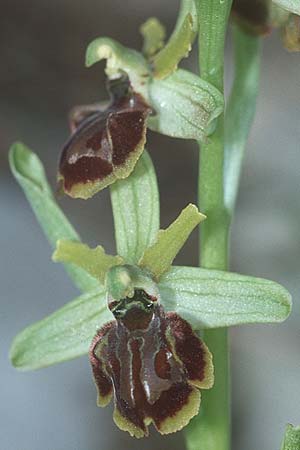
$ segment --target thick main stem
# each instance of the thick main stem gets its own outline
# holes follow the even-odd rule
[[[200,253],[200,262],[202,267],[227,270],[229,222],[224,206],[223,195],[223,173],[224,135],[223,116],[218,121],[217,128],[209,143],[201,146],[200,158],[199,201],[199,207],[208,217],[201,230]],[[204,330],[203,338],[213,355],[215,372],[215,383],[212,389],[202,393],[202,412],[199,423],[199,450],[230,450],[230,398],[229,351],[227,329]]]
[[[214,133],[209,138],[208,144],[201,144],[198,187],[199,208],[207,215],[207,220],[201,225],[200,256],[201,267],[227,270],[228,250],[229,221],[224,204],[224,114],[218,118]],[[228,338],[226,329],[206,330],[202,336],[213,355],[215,371],[215,383],[212,389],[202,393],[202,402],[200,416],[191,424],[190,433],[187,437],[188,447],[197,450],[230,450],[230,394]],[[199,0],[197,6],[199,17],[199,50],[200,76],[215,86],[223,93],[224,60],[224,43],[228,17],[231,5],[231,0]],[[193,446],[189,445],[190,437],[193,436]]]

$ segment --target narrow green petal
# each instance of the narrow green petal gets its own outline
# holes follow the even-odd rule
[[[42,320],[26,328],[16,336],[12,344],[10,352],[10,358],[14,366],[21,370],[30,370],[37,369],[75,358],[87,353],[92,340],[97,330],[106,322],[113,318],[106,305],[106,294],[104,288],[98,288],[98,289],[82,295],[76,299]]]
[[[162,305],[169,311],[175,311],[188,321],[195,329],[225,327],[247,323],[262,323],[281,322],[287,318],[291,309],[291,296],[285,288],[272,281],[228,272],[190,267],[174,267],[160,280],[159,287]]]
[[[293,425],[289,424],[288,424],[286,428],[284,439],[283,443],[282,444],[281,450],[299,450],[300,448],[300,427],[294,427]]]
[[[123,264],[124,262],[120,256],[112,256],[106,254],[102,246],[98,246],[93,249],[90,248],[86,245],[79,242],[67,240],[59,240],[55,251],[53,255],[53,261],[58,262],[73,263],[84,270],[92,276],[100,281],[100,283],[104,284],[105,278],[108,271],[112,266]]]
[[[175,28],[166,45],[153,59],[154,75],[157,78],[164,78],[174,72],[182,58],[187,57],[191,49],[192,45],[197,33],[198,20],[197,19],[197,12],[194,0],[182,0],[180,10]]]
[[[207,217],[200,213],[195,205],[189,204],[181,213],[175,221],[165,230],[160,230],[157,235],[157,239],[153,245],[146,249],[139,263],[140,266],[150,271],[154,277],[158,280],[162,274],[168,271],[175,257],[185,243],[190,234],[197,225]]]
[[[155,115],[149,117],[148,122],[149,128],[160,133],[173,137],[188,139],[205,140],[211,129],[211,122],[222,113],[224,105],[223,97],[219,91],[213,86],[196,75],[185,70],[178,69],[175,73],[162,80],[153,79],[149,85],[149,100],[155,111]]]
[[[292,13],[294,13],[300,15],[300,0],[273,0],[273,4],[274,3],[286,10]]]
[[[143,54],[147,56],[147,57],[152,56],[159,50],[163,47],[166,34],[164,26],[160,22],[157,18],[151,16],[145,23],[141,25],[140,30],[144,40],[143,49]]]
[[[18,142],[12,145],[9,154],[9,160],[11,171],[24,192],[26,197],[30,204],[37,219],[52,247],[55,248],[57,240],[62,239],[80,240],[79,236],[65,216],[59,207],[54,198],[46,178],[44,169],[39,157],[23,144]],[[87,291],[95,288],[99,285],[97,281],[81,269],[71,264],[65,264],[66,269],[76,286],[82,291]]]
[[[91,42],[88,47],[86,53],[86,66],[89,67],[98,62],[104,59],[107,61],[106,66],[106,73],[109,78],[115,78],[122,75],[125,72],[128,76],[135,91],[138,92],[147,97],[147,93],[146,84],[147,80],[150,75],[150,69],[146,60],[143,55],[135,50],[123,46],[123,45],[112,39],[107,37],[100,37]]]
[[[156,177],[153,165],[150,157],[145,150],[138,161],[132,174],[126,179],[115,182],[111,187],[111,197],[114,219],[117,248],[117,253],[122,256],[127,263],[133,264],[137,263],[147,247],[151,245],[154,241],[159,228],[159,197]]]
[[[235,47],[235,76],[225,115],[225,146],[224,179],[224,188],[225,204],[228,209],[232,214],[236,200],[243,158],[248,137],[254,117],[259,84],[260,64],[260,38],[244,31],[237,25],[233,25],[233,35]]]

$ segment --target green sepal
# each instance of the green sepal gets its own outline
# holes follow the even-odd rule
[[[76,265],[84,270],[103,284],[107,273],[111,267],[118,265],[123,264],[124,260],[119,256],[112,256],[106,254],[102,246],[98,246],[93,249],[90,248],[85,244],[79,242],[67,240],[59,240],[57,243],[56,249],[52,257],[53,261],[57,262],[72,263]]]
[[[197,32],[198,23],[196,6],[194,0],[182,0],[178,18],[174,29],[166,45],[160,52],[156,54],[152,61],[154,73],[154,77],[161,79],[166,77],[175,71],[182,58],[187,57],[192,47],[192,44],[196,36]]]
[[[300,0],[273,0],[273,3],[290,12],[295,14],[300,15]]]
[[[180,214],[176,220],[165,230],[161,230],[158,232],[156,240],[154,244],[146,249],[138,265],[149,271],[157,281],[162,275],[162,274],[169,270],[174,259],[185,243],[190,234],[197,225],[207,217],[200,213],[195,205],[189,204]]]
[[[16,142],[10,149],[9,154],[9,160],[11,171],[24,192],[27,199],[30,204],[37,219],[52,247],[54,248],[58,239],[68,239],[78,241],[80,240],[79,236],[64,214],[59,207],[55,200],[46,178],[43,166],[39,158],[30,149],[20,142]],[[65,268],[75,284],[82,292],[97,288],[98,282],[83,270],[71,264],[65,264]]]
[[[117,253],[122,256],[127,263],[136,264],[139,260],[147,247],[151,245],[154,241],[159,228],[159,196],[156,175],[151,159],[148,153],[144,151],[137,163],[133,172],[128,178],[116,182],[110,187],[112,207],[113,211],[117,249]]]
[[[15,337],[10,350],[10,358],[13,366],[21,370],[34,370],[78,357],[88,352],[89,347],[96,332],[103,324],[114,318],[108,309],[106,303],[106,293],[104,288],[99,287],[98,289],[82,295],[44,319],[26,328]]]
[[[296,427],[290,424],[288,424],[285,431],[285,434],[281,449],[282,450],[299,450],[300,448],[300,426]]]
[[[107,37],[100,37],[91,42],[87,48],[86,53],[86,66],[89,67],[98,62],[104,59],[107,61],[105,71],[109,79],[114,79],[119,77],[123,74],[126,73],[135,92],[142,94],[147,99],[147,82],[150,75],[150,69],[148,63],[141,53],[137,52],[136,50],[125,47],[123,45],[112,39]]]
[[[144,40],[143,49],[143,53],[147,58],[152,56],[163,47],[166,34],[165,28],[157,18],[151,16],[146,22],[141,25],[140,30]]]
[[[133,297],[135,289],[141,289],[145,290],[148,294],[157,298],[158,296],[158,289],[157,285],[153,281],[150,275],[139,267],[130,265],[124,265],[120,266],[115,266],[111,268],[107,274],[106,279],[106,288],[108,293],[114,300],[118,300],[122,299],[126,297]]]
[[[173,137],[188,139],[205,140],[207,135],[212,131],[210,126],[213,120],[222,113],[224,106],[223,96],[216,88],[196,75],[183,69],[178,69],[175,73],[162,80],[157,80],[153,79],[149,85],[149,99],[150,103],[154,109],[155,115],[149,117],[148,122],[149,129]]]
[[[287,318],[291,310],[291,297],[287,290],[279,284],[272,281],[228,272],[190,267],[172,267],[170,271],[163,276],[159,283],[159,288],[162,304],[168,311],[175,311],[188,321],[196,329],[225,327],[249,323],[266,323],[281,322]]]
[[[163,276],[159,284],[160,301],[167,310],[176,312],[191,323],[195,329],[221,327],[256,322],[280,322],[288,316],[291,308],[291,299],[289,293],[280,285],[271,281],[226,272],[186,267],[172,267],[170,271]],[[22,370],[37,369],[77,357],[88,352],[89,347],[96,330],[113,318],[106,305],[106,289],[99,287],[98,289],[84,294],[44,319],[28,327],[16,336],[12,344],[10,356],[13,365]],[[156,285],[146,273],[137,268],[126,266],[117,266],[111,269],[114,278],[117,271],[125,267],[128,272],[130,281],[127,286],[132,282],[137,287],[143,288],[151,295],[158,296]],[[112,285],[111,280],[107,286],[110,291]],[[288,446],[283,450],[291,450]]]

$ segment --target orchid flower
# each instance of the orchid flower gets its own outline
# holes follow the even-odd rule
[[[222,113],[224,104],[223,97],[217,88],[187,70],[177,69],[181,59],[188,55],[197,32],[198,22],[195,4],[195,0],[182,0],[178,21],[168,41],[164,46],[165,30],[157,19],[150,19],[140,28],[144,38],[143,53],[127,48],[109,37],[96,38],[88,47],[86,54],[86,66],[89,67],[102,60],[106,60],[106,72],[110,97],[110,102],[75,107],[70,116],[71,136],[64,145],[59,164],[58,179],[64,192],[72,197],[89,198],[102,189],[120,179],[126,178],[133,170],[144,149],[147,128],[172,137],[205,141],[214,128],[214,120]]]
[[[120,428],[139,438],[148,435],[148,427],[152,422],[161,434],[174,432],[184,427],[199,410],[201,389],[209,389],[213,383],[213,361],[208,348],[198,335],[203,328],[214,328],[256,322],[280,322],[288,316],[291,306],[290,295],[283,287],[272,281],[221,271],[171,265],[194,228],[205,218],[194,205],[189,204],[166,230],[159,230],[159,198],[155,172],[149,155],[144,151],[130,176],[116,182],[110,187],[118,255],[108,255],[100,245],[93,250],[84,244],[57,204],[46,179],[43,167],[38,157],[21,143],[15,143],[10,152],[10,165],[51,245],[56,248],[52,259],[62,262],[78,288],[84,293],[49,316],[21,331],[13,341],[10,354],[12,365],[21,370],[38,369],[89,353],[100,406],[105,406],[114,395],[114,420]]]

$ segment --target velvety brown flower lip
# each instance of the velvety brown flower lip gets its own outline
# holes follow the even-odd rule
[[[119,302],[113,301],[111,310],[115,312],[118,319],[103,326],[96,335],[90,348],[90,359],[98,392],[98,403],[103,406],[107,405],[114,391],[115,407],[114,419],[118,426],[136,437],[148,436],[148,425],[152,422],[161,434],[173,432],[185,426],[198,410],[200,402],[200,394],[197,388],[207,388],[212,386],[213,378],[211,356],[205,345],[193,331],[190,325],[176,313],[165,313],[162,307],[142,290],[136,290],[133,298],[123,299]]]
[[[93,105],[75,108],[72,115],[71,128],[74,132],[68,140],[63,149],[59,164],[59,179],[63,185],[63,190],[71,196],[85,198],[85,186],[87,191],[86,197],[114,181],[114,175],[123,168],[134,155],[136,151],[141,151],[145,140],[146,120],[151,110],[140,94],[135,93],[131,88],[128,80],[120,79],[110,83],[109,88],[111,95],[111,101],[107,108],[101,110],[100,105]],[[94,189],[93,183],[98,184]]]
[[[270,0],[233,0],[232,11],[232,15],[240,24],[246,31],[252,34],[259,35],[263,35],[267,34],[271,32],[270,19]]]

